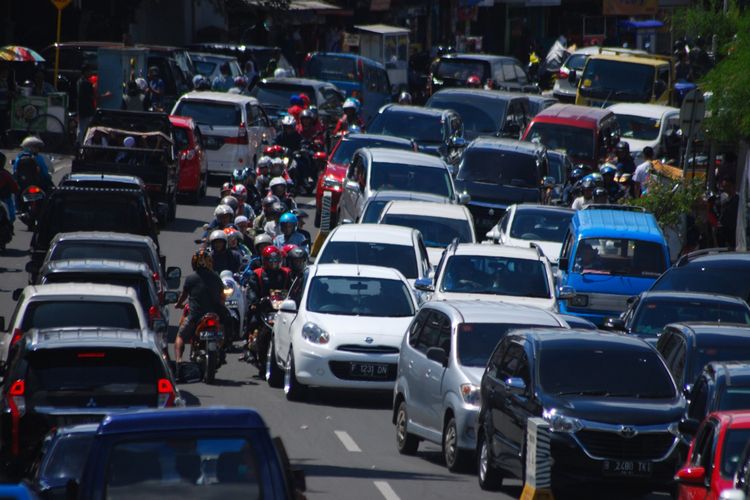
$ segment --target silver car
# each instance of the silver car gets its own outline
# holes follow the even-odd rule
[[[556,314],[533,307],[475,300],[471,301],[432,301],[424,304],[410,325],[401,346],[396,384],[394,391],[393,422],[396,427],[398,451],[403,454],[415,454],[422,439],[441,444],[446,464],[451,471],[465,470],[473,461],[473,454],[476,447],[476,424],[480,406],[480,383],[489,356],[507,331],[524,326],[568,327],[567,323]]]

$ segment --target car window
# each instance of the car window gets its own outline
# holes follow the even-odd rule
[[[94,435],[83,433],[76,433],[59,439],[54,447],[50,450],[45,458],[43,467],[39,472],[39,477],[53,479],[61,478],[74,479],[80,479]]]
[[[327,276],[317,276],[312,280],[307,295],[307,302],[306,306],[308,311],[326,314],[348,316],[403,317],[412,316],[415,312],[411,294],[404,283],[400,280],[359,277]]]
[[[504,339],[507,332],[514,329],[518,328],[519,324],[505,323],[460,323],[457,329],[457,351],[459,363],[464,366],[477,367],[483,367],[487,364],[488,358],[498,344]],[[541,326],[545,325],[523,325],[528,327]]]
[[[46,228],[39,228],[39,235],[48,231],[54,234],[62,232],[89,231],[115,231],[146,235],[150,232],[150,221],[145,220],[146,208],[140,198],[132,197],[113,197],[110,193],[102,192],[71,193],[51,199],[46,212],[49,217],[46,221]],[[91,206],[96,206],[98,210],[92,210]]]
[[[311,78],[328,81],[337,81],[352,82],[356,80],[359,74],[357,70],[356,58],[346,56],[322,55],[316,55],[308,60],[305,67],[305,76]]]
[[[408,279],[416,279],[418,275],[418,267],[414,247],[410,245],[386,244],[375,242],[363,242],[331,241],[325,247],[322,253],[318,258],[318,264],[329,263],[353,264],[383,266],[395,268]]]
[[[515,64],[514,63],[514,67],[516,75],[517,81],[521,83],[527,83],[527,78],[526,74],[523,69],[519,66]]]
[[[572,218],[573,212],[528,209],[530,210],[517,210],[510,231],[510,236],[513,238],[534,241],[546,241],[562,243]]]
[[[552,298],[552,291],[549,286],[547,268],[542,260],[480,255],[455,255],[448,260],[443,273],[443,279],[440,286],[441,291],[451,293],[464,293],[494,295],[501,295],[536,298]]]
[[[506,211],[502,218],[500,222],[500,230],[505,234],[507,234],[508,222],[509,224],[510,218],[510,212]]]
[[[621,238],[587,238],[580,241],[577,249],[573,271],[583,274],[617,275],[632,276],[659,277],[667,266],[663,248],[660,244],[648,241]]]
[[[750,429],[737,429],[729,428],[724,437],[722,455],[720,461],[720,472],[723,477],[730,479],[734,478],[735,473],[739,464],[740,457],[745,447],[750,440]]]
[[[428,216],[406,214],[386,213],[381,216],[380,223],[407,227],[419,230],[423,237],[425,245],[429,247],[446,247],[456,238],[462,243],[473,243],[473,232],[470,223],[467,219],[458,219],[446,217]]]
[[[59,283],[97,283],[128,287],[132,288],[136,291],[139,301],[147,312],[151,306],[159,305],[153,302],[151,294],[151,289],[153,281],[147,280],[141,275],[128,275],[124,273],[92,273],[60,272],[58,273],[50,273],[42,278],[42,284]]]
[[[745,324],[750,324],[750,310],[745,303],[739,304],[716,302],[698,299],[690,300],[672,299],[665,297],[644,300],[638,309],[632,327],[634,331],[643,334],[656,335],[668,324],[675,322],[715,322]]]
[[[440,347],[444,348],[446,352],[450,352],[450,320],[443,314],[434,310],[425,323],[417,341],[416,349],[425,354],[430,347]]]
[[[497,345],[491,355],[491,357],[487,365],[488,374],[494,377],[497,377],[504,355],[510,343],[508,337],[504,337]],[[460,345],[459,347],[459,353],[460,351]]]
[[[288,295],[288,299],[294,300],[298,307],[301,305],[302,299],[302,295],[304,290],[308,275],[308,270],[306,269],[303,275],[296,278],[290,287]]]
[[[651,290],[680,291],[687,291],[723,294],[741,298],[746,301],[750,300],[750,265],[741,261],[720,261],[714,260],[709,262],[694,261],[684,266],[669,268],[654,284]]]
[[[480,135],[493,135],[502,127],[500,122],[506,114],[507,101],[500,99],[485,99],[477,97],[472,99],[466,99],[461,96],[438,93],[431,97],[428,105],[430,108],[451,109],[460,114],[467,139],[472,139]]]
[[[173,127],[175,143],[177,150],[181,151],[189,148],[189,140],[187,130],[181,127]]]
[[[685,366],[687,354],[687,346],[685,340],[680,336],[676,336],[676,345],[668,361],[668,365],[678,387],[682,387],[685,384],[692,383],[692,380],[685,380]]]
[[[122,260],[130,262],[145,263],[154,271],[150,249],[144,245],[125,245],[107,244],[103,242],[95,240],[87,241],[82,240],[76,241],[70,240],[68,241],[63,241],[54,246],[49,256],[49,261],[53,261],[71,259],[91,259]]]
[[[409,333],[409,345],[414,348],[416,348],[419,337],[423,329],[423,327],[426,323],[431,313],[430,309],[426,309],[419,312],[414,320],[410,326]]]
[[[370,186],[373,190],[390,189],[394,190],[422,192],[452,198],[454,194],[451,176],[447,168],[426,167],[417,165],[394,163],[374,163],[371,168],[371,181]]]
[[[750,407],[750,387],[734,386],[726,387],[721,395],[717,405],[716,406],[716,410],[725,411],[746,409]]]
[[[341,107],[344,101],[341,94],[332,88],[326,87],[321,88],[321,92],[325,100],[325,106],[331,108],[337,108]]]
[[[56,301],[33,301],[29,303],[20,326],[23,331],[27,331],[32,328],[83,327],[107,327],[127,329],[140,329],[141,327],[136,309],[130,302],[78,301],[54,300]]]
[[[511,343],[504,355],[498,368],[497,378],[503,381],[514,376],[521,363],[524,354],[523,347],[519,344],[515,343]]]
[[[228,126],[237,127],[242,121],[242,115],[240,107],[233,104],[223,103],[214,101],[181,100],[178,104],[175,114],[182,116],[188,116],[192,118],[196,124],[202,125],[219,126]]]
[[[707,408],[708,398],[708,385],[706,377],[700,377],[696,383],[690,395],[690,401],[688,409],[688,417],[700,421],[705,417]]]
[[[690,464],[694,466],[707,466],[711,464],[711,450],[714,436],[715,424],[713,420],[707,420],[700,428],[695,439],[695,444],[690,457]],[[706,469],[706,476],[710,478],[710,472],[708,466]]]
[[[516,66],[511,62],[504,62],[502,63],[504,81],[509,82],[515,82],[517,79],[514,66]]]
[[[413,112],[391,111],[387,110],[378,114],[369,125],[367,132],[369,133],[395,136],[414,140],[418,143],[442,143],[444,134],[442,121],[439,116],[429,115]]]
[[[442,58],[439,63],[436,69],[436,75],[439,79],[446,80],[453,82],[465,83],[470,76],[478,76],[483,83],[489,77],[489,63],[483,61],[479,61],[467,59],[446,58]]]
[[[504,186],[533,189],[539,187],[541,176],[539,165],[535,156],[531,154],[521,153],[512,150],[486,149],[478,147],[473,147],[465,150],[457,175],[457,180],[475,183],[498,186]]]

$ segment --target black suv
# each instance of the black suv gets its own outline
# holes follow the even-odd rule
[[[538,86],[529,82],[528,77],[518,60],[512,57],[488,54],[447,54],[442,56],[432,70],[428,80],[428,95],[432,94],[443,88],[450,87],[466,87],[470,77],[474,76],[479,77],[482,87],[492,89],[539,93]]]
[[[87,231],[108,231],[137,234],[150,237],[158,247],[158,222],[153,212],[143,183],[134,181],[131,187],[76,187],[68,185],[60,187],[52,191],[43,208],[31,240],[31,261],[27,268],[32,275],[33,281],[55,235],[64,232]],[[107,175],[100,175],[101,183],[105,186],[110,180]]]
[[[177,406],[182,404],[173,376],[154,341],[153,334],[148,331],[101,328],[62,328],[29,331],[18,343],[5,376],[0,403],[0,436],[2,462],[17,470],[26,468],[39,450],[43,438],[51,428],[80,423],[98,422],[109,412],[136,408]]]
[[[558,330],[537,328],[517,330],[506,335],[494,350],[481,381],[481,407],[478,424],[477,450],[480,486],[485,489],[499,488],[504,477],[521,477],[525,466],[526,423],[528,418],[541,417],[548,421],[551,433],[552,485],[563,490],[586,483],[625,486],[644,491],[665,488],[669,485],[678,466],[678,424],[685,408],[685,401],[677,389],[663,361],[649,345],[637,338],[587,330]]]
[[[538,144],[507,139],[480,137],[469,144],[464,151],[456,178],[456,191],[468,193],[471,197],[468,207],[474,218],[476,234],[481,237],[494,226],[503,215],[507,207],[513,204],[528,203],[540,203],[542,199],[542,180],[548,173],[548,162],[546,149]]]

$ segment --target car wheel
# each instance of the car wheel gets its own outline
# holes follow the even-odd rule
[[[306,387],[296,379],[296,370],[292,348],[290,349],[288,367],[284,376],[284,390],[287,400],[292,401],[298,401],[304,398]]]
[[[496,491],[502,486],[503,478],[501,473],[492,463],[492,450],[489,441],[487,440],[484,432],[480,432],[478,439],[477,456],[478,481],[481,489],[489,491]]]
[[[284,385],[284,373],[277,363],[275,353],[275,344],[272,338],[266,358],[265,377],[270,387],[279,388]]]
[[[396,421],[396,434],[397,448],[400,453],[406,455],[415,455],[419,445],[419,440],[415,435],[411,434],[407,431],[408,416],[407,411],[406,402],[402,401],[399,406],[398,409]]]
[[[465,450],[460,449],[458,445],[458,431],[455,418],[451,416],[444,429],[443,436],[443,455],[448,469],[452,472],[460,472],[467,469],[470,461],[469,452]]]

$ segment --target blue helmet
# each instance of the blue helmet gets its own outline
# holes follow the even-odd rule
[[[304,102],[300,97],[299,95],[295,94],[290,97],[290,105],[295,106],[304,106]]]
[[[570,174],[570,179],[572,183],[574,183],[581,179],[583,177],[584,171],[580,168],[574,168]]]
[[[615,175],[617,172],[617,168],[613,165],[610,163],[605,163],[600,167],[599,172],[602,176],[607,175]]]
[[[283,224],[287,223],[296,225],[298,223],[298,219],[296,215],[291,212],[287,212],[280,216],[279,223]]]

